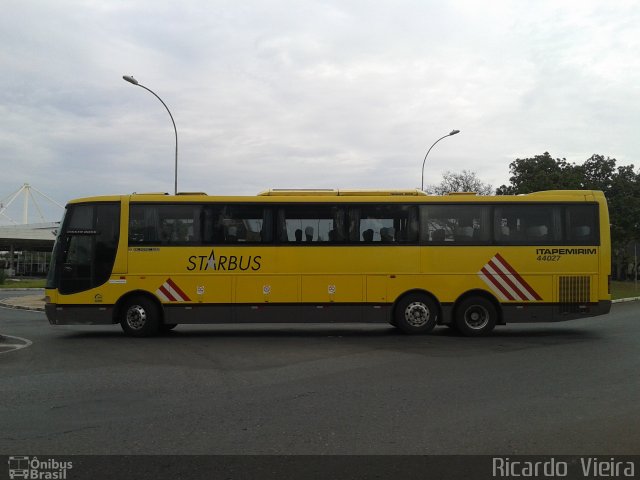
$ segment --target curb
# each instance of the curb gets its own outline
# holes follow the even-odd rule
[[[37,291],[41,290],[44,291],[45,289],[41,287],[31,287],[27,288],[0,288],[0,293],[5,292],[26,291]]]
[[[622,303],[627,302],[636,301],[640,300],[640,297],[627,297],[629,298],[625,298],[614,300],[613,299],[612,303]]]
[[[7,303],[4,301],[0,300],[0,307],[11,309],[21,310],[32,311],[44,312],[45,311],[44,307],[30,307],[19,305],[15,305]]]

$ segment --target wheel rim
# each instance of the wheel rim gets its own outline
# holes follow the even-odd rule
[[[133,305],[128,308],[126,315],[126,322],[129,327],[134,330],[139,330],[143,328],[147,320],[147,314],[144,308],[138,305]]]
[[[466,309],[464,313],[464,321],[467,326],[471,329],[476,330],[480,330],[484,328],[488,325],[490,317],[489,311],[484,307],[480,305],[473,305]]]
[[[429,322],[430,316],[430,312],[428,307],[424,303],[420,302],[413,302],[405,308],[404,316],[406,321],[410,326],[415,327],[423,327]]]

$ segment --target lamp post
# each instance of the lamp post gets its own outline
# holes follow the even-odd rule
[[[441,140],[447,137],[460,133],[460,130],[452,130],[450,133],[440,138],[434,142],[428,150],[423,161],[422,170],[422,179],[421,190],[425,191],[424,190],[424,169],[427,157],[432,148]]]
[[[154,95],[163,105],[169,114],[174,128],[175,138],[175,164],[174,187],[174,194],[177,194],[177,179],[178,157],[178,141],[177,130],[175,122],[171,113],[169,109],[163,100],[154,92],[152,90],[141,84],[132,76],[125,75],[123,78],[126,81],[132,84],[140,87],[148,91]]]

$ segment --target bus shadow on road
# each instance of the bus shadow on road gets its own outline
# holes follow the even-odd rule
[[[291,326],[279,324],[270,325],[221,325],[201,326],[189,325],[179,326],[174,330],[162,333],[154,337],[136,339],[126,336],[120,329],[72,331],[63,332],[62,338],[70,340],[124,338],[142,342],[157,340],[165,342],[176,340],[219,338],[255,339],[264,338],[322,338],[377,339],[384,338],[407,344],[419,344],[445,341],[449,344],[453,343],[468,344],[492,344],[498,341],[505,341],[517,344],[518,340],[535,341],[539,343],[569,343],[600,340],[604,338],[601,332],[586,328],[543,326],[497,328],[489,335],[476,338],[464,337],[454,330],[446,327],[438,327],[428,335],[408,335],[393,327],[385,325],[374,326],[370,325],[344,325],[340,326],[306,325]]]
[[[389,336],[411,338],[391,326],[365,327],[358,326],[354,327],[345,326],[341,327],[305,326],[292,327],[279,325],[257,326],[234,325],[234,326],[225,325],[203,326],[185,325],[168,332],[162,332],[156,336],[143,338],[135,338],[127,336],[121,330],[100,330],[70,331],[64,332],[63,338],[68,339],[113,338],[125,338],[143,342],[155,339],[169,341],[177,339],[218,338],[272,338],[285,337],[312,338],[330,338],[351,337],[356,338],[385,337]],[[427,338],[424,334],[421,338]]]

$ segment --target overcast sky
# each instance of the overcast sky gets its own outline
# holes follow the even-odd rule
[[[178,128],[179,152],[178,190],[220,194],[254,194],[266,188],[419,188],[421,163],[430,144],[455,128],[462,133],[442,141],[428,155],[425,184],[438,183],[444,171],[476,170],[483,181],[497,186],[508,181],[509,162],[545,152],[580,164],[595,152],[618,159],[620,164],[640,163],[640,3],[636,1],[499,1],[493,0],[349,1],[134,1],[4,0],[0,22],[0,163],[0,199],[28,183],[62,203],[79,196],[173,190],[174,134],[168,113],[153,95],[122,80],[122,75],[131,75],[156,92],[170,107]]]

